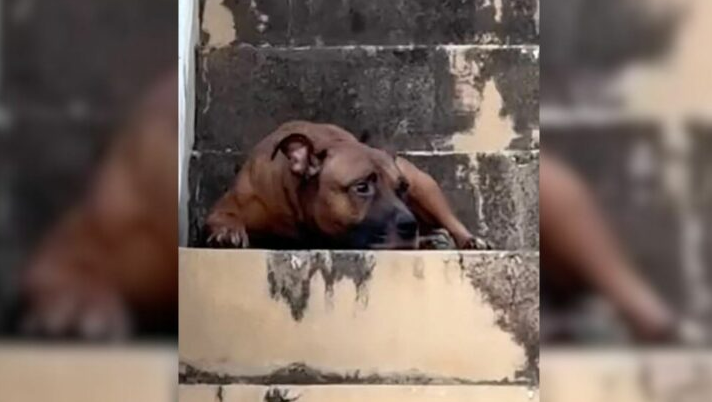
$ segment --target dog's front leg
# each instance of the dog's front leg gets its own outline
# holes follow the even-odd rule
[[[490,248],[486,242],[472,235],[454,214],[437,182],[430,176],[405,159],[399,157],[395,160],[399,168],[409,183],[408,194],[408,206],[421,222],[446,229],[454,239],[458,249],[485,249]]]
[[[245,248],[249,247],[249,239],[247,233],[244,219],[242,219],[236,196],[231,189],[219,199],[212,209],[206,220],[206,224],[210,233],[207,242],[210,245],[226,246],[238,248]]]

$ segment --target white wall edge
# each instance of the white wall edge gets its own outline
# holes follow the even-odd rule
[[[190,158],[190,153],[193,147],[194,135],[195,111],[195,48],[198,36],[198,0],[179,0],[179,87],[178,95],[179,119],[178,195],[179,227],[179,245],[186,245],[188,237],[188,202],[189,198],[188,185],[188,173]]]

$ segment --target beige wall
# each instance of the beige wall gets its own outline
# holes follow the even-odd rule
[[[0,347],[0,400],[7,402],[97,402],[171,402],[176,400],[176,383],[177,361],[174,348],[167,346],[126,347],[58,346],[25,344],[19,345],[5,344]]]
[[[313,253],[295,253],[277,258],[261,251],[230,251],[183,249],[180,255],[180,359],[183,364],[210,373],[244,376],[266,375],[295,363],[301,363],[323,372],[347,375],[358,371],[360,376],[377,375],[386,378],[402,378],[417,374],[447,382],[464,380],[476,382],[525,380],[517,373],[529,365],[524,346],[501,322],[518,318],[497,309],[490,301],[496,290],[475,287],[469,270],[486,266],[494,273],[500,268],[529,271],[538,279],[537,266],[506,253],[471,254],[462,258],[457,252],[384,252],[364,254],[352,253],[353,259],[323,253],[327,259],[342,258],[331,270],[347,267],[351,272],[371,269],[370,277],[359,288],[349,276],[333,284],[333,291],[328,290],[323,273],[319,272],[308,278],[308,273],[316,264]],[[285,285],[285,291],[296,295],[308,289],[309,293],[301,319],[295,319],[290,304],[283,297],[270,295],[269,271]],[[531,331],[538,331],[538,285],[529,297],[537,318]],[[501,282],[523,280],[523,276],[500,273]],[[481,280],[489,275],[478,272],[478,286],[486,287]],[[527,299],[523,289],[519,299]],[[462,261],[469,265],[463,270]]]
[[[593,350],[589,351],[543,349],[542,353],[541,378],[541,398],[543,402],[654,402],[661,401],[692,402],[712,400],[712,353],[708,351],[680,350],[657,350],[635,351],[628,349]]]

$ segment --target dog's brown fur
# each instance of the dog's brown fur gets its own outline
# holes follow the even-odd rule
[[[284,124],[257,144],[241,169],[229,191],[215,204],[207,219],[211,242],[234,247],[249,247],[253,237],[275,236],[288,239],[313,239],[311,247],[382,248],[417,248],[417,240],[399,238],[398,233],[388,221],[413,214],[421,228],[444,228],[452,235],[458,248],[476,248],[479,244],[475,238],[455,216],[437,183],[428,175],[406,160],[359,142],[352,134],[337,126],[300,121],[293,121]],[[367,221],[376,222],[382,232],[380,243],[354,241],[352,232]]]

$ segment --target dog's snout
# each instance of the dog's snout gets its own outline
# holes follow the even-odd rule
[[[411,239],[415,237],[417,233],[418,228],[418,224],[414,216],[410,213],[399,213],[396,219],[396,226],[399,236],[405,239]]]

